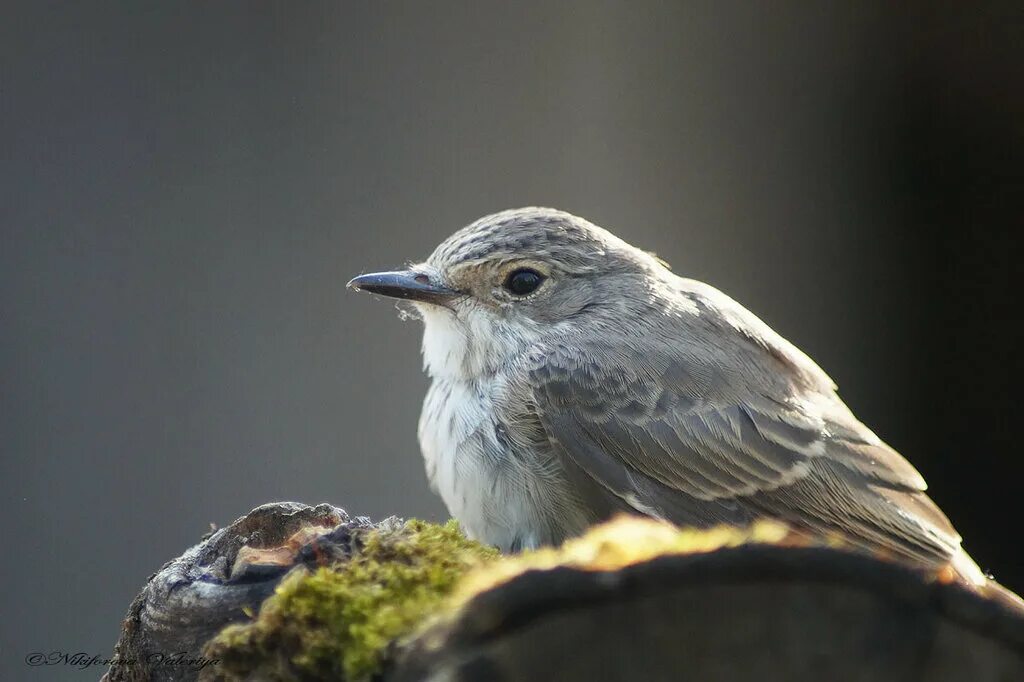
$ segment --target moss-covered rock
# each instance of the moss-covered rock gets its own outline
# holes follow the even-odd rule
[[[430,614],[437,612],[460,578],[469,570],[497,556],[497,551],[466,539],[453,521],[443,526],[413,520],[392,531],[372,530],[354,540],[356,550],[349,561],[315,570],[297,569],[287,576],[261,607],[253,622],[227,627],[206,646],[205,656],[222,661],[206,671],[206,679],[225,680],[261,679],[278,680],[367,680],[380,670],[387,647],[411,633]]]

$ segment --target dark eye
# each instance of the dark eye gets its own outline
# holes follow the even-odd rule
[[[505,289],[517,296],[525,296],[533,292],[541,285],[544,280],[544,276],[532,269],[524,268],[511,272],[506,278],[503,285]]]

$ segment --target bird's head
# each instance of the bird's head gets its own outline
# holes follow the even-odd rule
[[[624,324],[650,297],[650,287],[665,267],[655,258],[581,218],[555,209],[533,207],[503,211],[480,219],[458,231],[440,244],[426,261],[398,271],[362,275],[349,282],[350,288],[411,301],[425,324],[423,347],[425,367],[432,376],[473,377],[492,372],[542,339],[547,334],[599,333],[605,327]]]

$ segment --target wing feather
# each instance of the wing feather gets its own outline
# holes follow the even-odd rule
[[[536,357],[530,375],[537,418],[576,486],[590,496],[598,496],[608,510],[627,509],[684,524],[705,526],[723,522],[740,523],[764,516],[779,518],[816,533],[838,533],[868,550],[880,550],[930,565],[945,562],[958,550],[960,539],[940,510],[924,494],[924,481],[913,467],[854,418],[832,391],[830,380],[826,391],[807,389],[807,382],[792,381],[792,391],[779,391],[780,382],[766,384],[771,390],[751,391],[724,362],[700,364],[671,345],[646,344],[641,361],[633,362],[621,349],[598,343],[584,349],[557,346]]]

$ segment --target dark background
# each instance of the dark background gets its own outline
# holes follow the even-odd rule
[[[392,305],[342,288],[352,275],[424,257],[449,233],[482,214],[528,204],[552,205],[583,215],[733,295],[822,364],[860,418],[917,465],[979,562],[1016,590],[1024,589],[1019,519],[1022,507],[1020,242],[1024,148],[1024,33],[1019,3],[921,11],[896,3],[811,5],[543,3],[35,3],[5,4],[0,22],[0,284],[0,465],[4,548],[0,664],[2,679],[96,679],[102,670],[28,669],[25,654],[56,649],[109,655],[127,604],[149,574],[208,530],[270,500],[331,501],[359,514],[446,518],[442,504],[428,490],[414,437],[426,382],[420,371],[418,323],[399,323]]]

